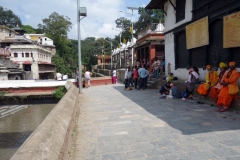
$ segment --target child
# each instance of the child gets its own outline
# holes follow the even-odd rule
[[[168,95],[171,87],[170,84],[170,82],[167,82],[167,83],[163,85],[159,91],[161,95],[160,98],[165,97],[167,96],[165,95]]]

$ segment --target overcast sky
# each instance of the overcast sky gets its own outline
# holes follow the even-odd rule
[[[81,36],[83,40],[87,37],[97,37],[95,38],[104,37],[108,37],[112,38],[119,33],[111,28],[116,28],[115,20],[120,17],[125,17],[131,19],[131,15],[126,14],[119,12],[121,10],[125,12],[131,13],[131,10],[127,9],[127,7],[145,7],[152,0],[80,0],[80,7],[87,7],[87,17],[81,20]],[[35,28],[37,28],[38,23],[42,23],[42,19],[48,18],[51,13],[56,12],[61,15],[68,16],[71,20],[72,24],[72,28],[68,35],[69,39],[77,39],[77,0],[0,0],[0,6],[12,10],[15,14],[19,16],[21,20],[23,25],[30,25]],[[136,21],[138,17],[137,11],[134,11],[134,20]]]

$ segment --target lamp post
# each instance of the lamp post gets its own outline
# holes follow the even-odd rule
[[[130,13],[126,13],[126,14],[130,14],[131,16],[132,29],[131,33],[132,37],[131,44],[133,46],[133,31],[134,31],[133,28],[133,10],[138,10],[138,8],[134,7],[127,7],[127,8],[132,10],[132,11],[131,15]],[[132,54],[131,52],[132,56],[132,67],[133,65],[133,47],[132,48]],[[123,12],[124,11],[121,11],[119,12]],[[125,13],[126,12],[124,12],[124,13]]]
[[[80,0],[77,0],[77,13],[78,29],[78,64],[79,76],[78,80],[79,78],[79,93],[82,94],[82,77],[81,62],[81,38],[80,23],[81,18],[79,17],[83,16],[83,18],[82,19],[87,16],[87,12],[86,7],[80,7]]]

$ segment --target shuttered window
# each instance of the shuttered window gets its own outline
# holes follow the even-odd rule
[[[176,3],[176,22],[178,22],[185,19],[185,10],[186,0],[177,0]]]
[[[176,61],[177,65],[176,63],[177,68],[187,68],[187,55],[186,40],[186,35],[185,31],[183,32],[179,33],[181,34],[175,35],[177,36],[176,39],[177,42],[176,47]]]

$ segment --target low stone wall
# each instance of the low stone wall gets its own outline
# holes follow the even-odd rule
[[[71,146],[71,138],[76,110],[78,110],[78,101],[79,97],[78,90],[70,81],[65,86],[68,90],[64,96],[44,120],[32,134],[28,138],[12,157],[11,160],[28,160],[32,159],[39,160],[59,159],[64,160],[68,159],[68,154],[69,146]]]
[[[125,69],[118,69],[117,72],[117,79],[121,81],[122,82],[126,81],[125,80]]]

